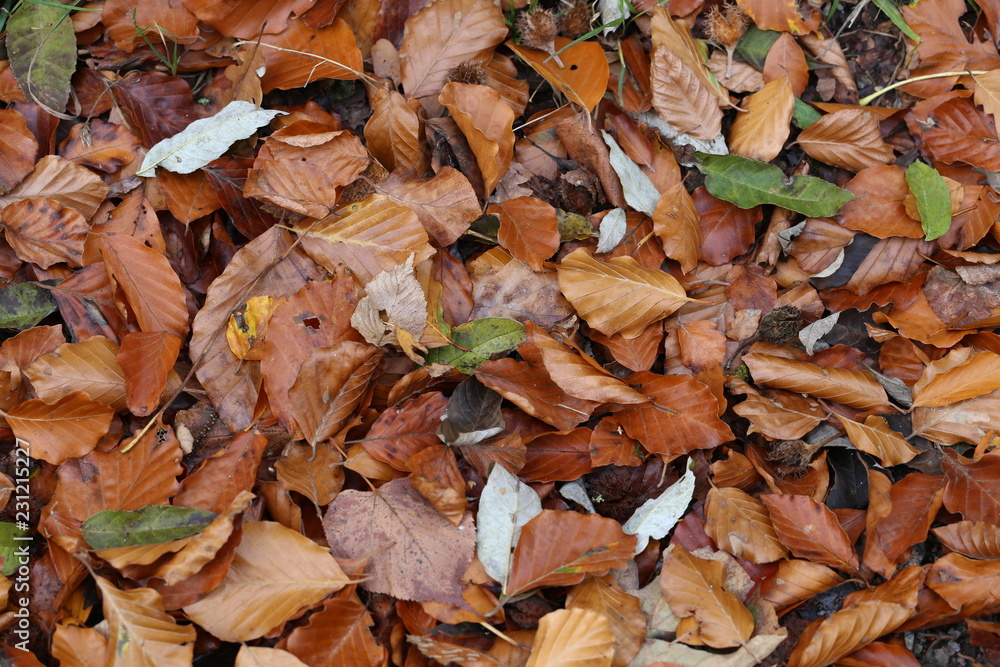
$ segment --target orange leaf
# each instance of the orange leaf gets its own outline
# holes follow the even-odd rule
[[[947,481],[944,498],[945,507],[952,512],[960,513],[964,519],[971,521],[994,521],[1000,509],[1000,452],[994,451],[984,455],[978,462],[968,463],[949,452],[942,459],[942,467]]]
[[[110,406],[116,411],[126,406],[124,374],[116,359],[119,349],[117,345],[103,336],[93,336],[80,343],[64,343],[51,353],[37,358],[24,372],[26,378],[31,381],[37,395],[44,400],[54,401],[72,392],[83,391],[93,400]]]
[[[574,587],[566,597],[566,609],[580,608],[603,614],[607,619],[614,638],[614,656],[611,663],[612,667],[622,667],[631,661],[639,651],[646,633],[646,620],[637,597],[623,590],[611,574],[600,577],[590,577]]]
[[[597,612],[579,608],[557,610],[549,613],[540,619],[538,629],[526,667],[611,667],[614,653],[614,638],[607,617]]]
[[[948,354],[949,359],[955,359],[941,372],[934,372],[941,362],[933,363],[914,386],[914,407],[939,407],[992,392],[1000,388],[1000,354],[987,351],[976,351],[968,348]]]
[[[652,399],[650,403],[634,406],[615,414],[614,418],[631,438],[636,438],[648,452],[671,455],[684,454],[696,449],[709,449],[732,440],[734,436],[728,426],[718,418],[718,401],[707,386],[686,375],[658,375],[647,372],[641,372],[628,377],[629,384],[638,387],[640,393]]]
[[[713,91],[684,60],[668,48],[663,46],[654,48],[650,82],[654,107],[661,117],[677,129],[699,139],[710,141],[720,134],[722,125],[722,113],[718,105],[719,99]]]
[[[14,188],[0,198],[0,207],[5,207],[18,200],[47,198],[54,200],[64,207],[76,209],[86,220],[92,218],[98,207],[105,200],[110,188],[101,180],[99,176],[88,169],[55,155],[47,155],[39,160],[34,166],[34,170]]]
[[[751,426],[748,433],[758,432],[771,439],[780,440],[792,440],[800,438],[810,431],[826,417],[826,413],[816,401],[800,394],[778,390],[767,390],[765,394],[747,394],[743,402],[733,406],[733,411],[751,421]]]
[[[288,90],[302,87],[311,82],[324,79],[350,80],[359,78],[363,68],[362,55],[356,44],[354,34],[346,22],[338,17],[325,27],[317,29],[310,28],[299,18],[290,19],[286,28],[277,34],[267,34],[260,38],[260,44],[276,48],[262,47],[267,68],[261,79],[261,86],[264,93],[277,89]],[[246,38],[257,38],[261,24],[257,23],[252,35]],[[226,34],[233,34],[227,27]],[[271,5],[266,1],[262,4]]]
[[[318,444],[314,454],[307,445],[296,443],[286,448],[286,452],[274,465],[278,480],[286,489],[300,493],[311,501],[318,507],[328,505],[342,488],[344,481],[343,463],[345,458],[334,445],[336,441],[327,440]]]
[[[518,473],[522,480],[529,482],[569,481],[576,479],[592,470],[591,453],[591,441],[593,432],[590,428],[581,427],[569,431],[543,433],[528,440],[525,464]]]
[[[475,193],[467,177],[458,170],[444,165],[433,177],[426,179],[413,178],[394,173],[378,185],[378,191],[399,205],[408,207],[415,213],[430,236],[443,248],[449,246],[468,230],[470,223],[481,215],[482,211]]]
[[[83,392],[77,391],[61,396],[56,403],[49,404],[39,399],[29,400],[11,409],[7,414],[7,422],[17,438],[30,442],[30,455],[55,465],[61,464],[65,460],[82,458],[94,449],[99,439],[106,434],[115,412],[109,407],[93,401]]]
[[[783,559],[787,554],[787,550],[779,540],[767,511],[760,501],[746,493],[735,488],[712,488],[709,492],[705,513],[705,531],[719,547],[739,558],[743,558],[754,563],[767,563]]]
[[[892,148],[882,140],[877,119],[869,112],[859,108],[841,110],[818,119],[801,132],[797,140],[807,154],[818,160],[853,171],[860,171],[866,168],[887,164],[895,158]]]
[[[497,215],[501,221],[497,239],[500,244],[510,252],[512,256],[526,264],[534,271],[544,271],[543,261],[555,254],[560,244],[560,234],[557,226],[558,218],[554,207],[534,197],[520,197],[492,205],[487,209],[487,213]]]
[[[349,206],[347,216],[332,215],[311,226],[305,225],[301,227],[303,249],[334,273],[340,263],[351,269],[362,284],[366,284],[383,271],[389,271],[405,262],[413,254],[415,265],[435,254],[426,232],[415,214],[409,209],[396,204],[383,195],[373,195],[364,201]]]
[[[60,153],[64,158],[85,166],[107,173],[114,173],[124,165],[130,164],[137,156],[139,141],[127,127],[93,118],[89,123],[89,133],[84,138],[83,124],[72,126],[68,138],[60,145]]]
[[[38,151],[38,142],[28,129],[25,117],[15,109],[5,109],[0,112],[0,169],[0,190],[6,192],[12,189],[26,176],[31,172],[35,165],[35,157]]]
[[[370,97],[372,112],[363,130],[368,150],[388,171],[392,171],[398,166],[421,173],[425,170],[421,166],[426,161],[427,151],[424,141],[421,123],[416,110],[409,105],[401,94],[394,90],[375,88]]]
[[[771,30],[789,32],[795,35],[799,35],[814,32],[819,28],[822,17],[809,4],[800,8],[799,0],[736,0],[739,7],[750,16],[757,27],[762,30]]]
[[[183,341],[175,335],[160,331],[149,333],[135,332],[126,334],[122,340],[122,345],[116,356],[125,377],[126,404],[130,412],[138,416],[148,415],[155,409],[166,386],[168,375],[177,359]]]
[[[448,109],[467,140],[482,174],[486,195],[491,194],[506,172],[512,160],[515,138],[512,130],[514,112],[493,89],[483,86],[453,82],[445,85],[438,99]]]
[[[651,323],[664,319],[690,300],[679,282],[666,272],[644,268],[630,257],[617,257],[605,262],[597,261],[584,248],[579,248],[563,258],[558,267],[559,284],[563,293],[587,324],[607,335],[619,332],[627,338],[636,338]]]
[[[841,208],[837,217],[841,224],[848,229],[861,231],[880,238],[891,236],[904,236],[910,238],[922,238],[924,234],[919,222],[908,217],[904,201],[910,192],[905,180],[905,169],[899,166],[888,165],[870,167],[862,170],[844,187],[856,197]]]
[[[572,40],[558,35],[555,39],[555,49],[558,54],[558,60],[545,51],[530,48],[508,41],[507,45],[527,64],[558,90],[564,94],[568,100],[592,112],[606,91],[610,72],[604,49],[595,41],[582,41],[566,49]]]
[[[806,496],[796,495],[765,495],[760,498],[767,508],[779,539],[797,556],[844,571],[856,572],[859,565],[858,557],[850,541],[833,512],[823,505]]]
[[[166,257],[131,236],[114,233],[102,235],[102,254],[109,271],[124,293],[142,330],[148,333],[161,331],[172,334],[183,340],[188,333],[188,311],[181,283]]]
[[[790,131],[790,123],[794,106],[794,98],[788,76],[766,84],[763,89],[744,98],[743,103],[746,113],[738,114],[730,129],[729,138],[730,150],[737,155],[766,162],[772,160],[779,154]]]
[[[703,240],[701,248],[701,258],[713,267],[726,264],[749,249],[754,240],[754,225],[762,219],[763,215],[760,206],[749,209],[741,209],[728,202],[714,197],[703,187],[698,187],[692,194],[698,213]]]
[[[914,613],[911,609],[892,603],[871,601],[861,603],[856,606],[836,612],[824,619],[815,621],[804,630],[788,662],[789,667],[823,667],[834,663],[877,638],[889,633],[902,625]]]
[[[542,365],[509,359],[486,361],[476,369],[476,376],[488,387],[496,391],[530,415],[539,419],[561,430],[571,429],[587,419],[597,406],[596,402],[583,400],[569,395],[558,385]]]
[[[800,98],[805,90],[809,80],[809,70],[804,53],[792,35],[786,32],[782,32],[770,48],[765,59],[763,71],[763,78],[765,82],[769,82],[779,80],[783,77],[788,77],[794,97]]]
[[[307,624],[294,629],[289,635],[285,644],[289,652],[310,665],[350,665],[360,667],[376,667],[385,663],[386,649],[376,643],[369,628],[374,622],[369,612],[355,594],[347,598],[334,598],[326,601],[317,611],[310,615]],[[268,660],[261,659],[260,664],[276,664]]]
[[[266,437],[255,431],[241,431],[222,449],[185,477],[172,501],[174,505],[206,510],[221,514],[242,491],[248,491],[253,487],[258,469],[267,443]]]
[[[382,413],[369,430],[363,442],[366,451],[378,460],[388,464],[399,471],[409,471],[407,461],[422,450],[441,443],[435,431],[439,425],[448,401],[440,392],[428,392],[411,399],[402,404],[388,409]]]
[[[406,93],[421,102],[427,110],[429,118],[440,116],[442,109],[437,99],[443,88],[449,71],[462,62],[488,63],[495,47],[509,34],[502,11],[498,5],[471,0],[433,0],[408,18],[399,52],[402,84]]]
[[[683,271],[690,272],[696,268],[701,255],[701,247],[703,243],[702,231],[699,223],[700,215],[691,196],[682,183],[677,183],[662,193],[657,203],[653,216],[654,231],[661,241],[666,256],[679,262]]]
[[[457,526],[461,524],[468,505],[466,494],[466,484],[459,468],[454,449],[440,444],[435,444],[416,453],[407,460],[406,465],[411,472],[410,480],[413,485],[430,503],[435,509]]]
[[[824,565],[804,560],[791,559],[781,561],[770,585],[764,593],[763,599],[773,605],[782,614],[819,594],[843,583],[844,578],[834,570]]]
[[[696,645],[704,644],[714,648],[731,648],[741,646],[748,641],[755,627],[754,617],[737,596],[726,589],[726,568],[723,563],[696,557],[679,545],[673,545],[666,551],[661,574],[661,582],[666,600],[675,614],[681,617],[693,617],[698,622],[691,638]],[[678,640],[684,642],[686,637],[678,635]]]
[[[83,216],[74,209],[64,207],[55,199],[41,198],[15,201],[2,209],[2,221],[7,241],[20,259],[46,269],[55,264],[63,262],[75,267],[81,267],[83,249],[89,227]]]
[[[891,429],[883,417],[868,416],[862,424],[837,414],[841,423],[845,428],[852,443],[859,449],[879,458],[884,466],[898,465],[907,462],[920,453],[907,442],[900,433]]]
[[[883,388],[871,375],[861,371],[836,368],[825,368],[806,362],[793,361],[772,355],[759,353],[751,353],[743,357],[756,383],[798,392],[841,403],[862,410],[873,410],[888,407],[888,398]]]
[[[1000,560],[1000,527],[992,523],[982,522],[960,521],[953,524],[933,529],[933,533],[947,549],[972,558],[991,560]]]
[[[633,556],[636,538],[623,532],[618,522],[595,514],[588,515],[566,511],[544,510],[523,527],[513,557],[506,595],[513,596],[544,586],[563,586],[579,583],[589,574],[600,576],[612,569],[621,569]]]

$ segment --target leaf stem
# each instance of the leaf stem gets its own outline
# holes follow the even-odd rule
[[[989,72],[981,70],[966,70],[964,71],[954,71],[935,73],[909,78],[889,85],[859,100],[859,106],[866,106],[885,93],[902,86],[917,82],[939,78],[944,78],[953,76],[982,75]]]

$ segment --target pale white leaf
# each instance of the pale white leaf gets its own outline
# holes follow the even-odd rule
[[[489,576],[505,585],[507,579],[511,552],[517,543],[522,527],[541,512],[541,502],[537,493],[498,463],[493,467],[480,499],[477,523],[477,556]]]
[[[601,24],[605,26],[602,34],[606,35],[618,28],[624,20],[629,18],[630,14],[626,0],[598,0],[597,6],[601,17]]]
[[[638,538],[635,553],[638,554],[645,549],[650,538],[660,539],[670,531],[684,515],[692,499],[695,485],[695,476],[692,470],[688,469],[683,477],[665,490],[658,497],[648,500],[641,506],[636,511],[622,527],[625,533],[634,535]]]
[[[799,333],[799,338],[806,350],[807,354],[812,355],[823,336],[830,332],[837,323],[841,314],[837,312],[814,322],[802,328]]]
[[[366,296],[360,300],[351,318],[351,324],[370,344],[378,346],[398,343],[397,330],[408,332],[416,341],[422,336],[426,327],[427,298],[414,272],[414,257],[412,253],[405,263],[389,271],[382,271],[365,286]],[[381,313],[385,313],[384,321]]]
[[[582,483],[578,480],[576,480],[565,484],[559,489],[559,493],[565,498],[577,503],[583,507],[591,514],[596,513],[596,510]]]
[[[607,213],[600,223],[600,233],[598,245],[596,253],[605,253],[610,252],[617,247],[624,237],[627,230],[626,218],[626,214],[624,210],[620,208],[615,208]]]
[[[663,138],[668,140],[673,145],[678,147],[685,146],[691,146],[698,152],[714,155],[728,155],[729,151],[723,133],[719,135],[710,141],[701,140],[678,130],[660,117],[658,113],[644,112],[639,115],[640,122],[656,129]],[[691,167],[696,163],[692,161],[680,161],[681,165]]]
[[[626,201],[632,208],[652,216],[658,202],[660,194],[653,184],[651,180],[624,152],[607,132],[602,130],[602,136],[610,151],[610,161],[622,184]]]
[[[823,278],[831,276],[840,268],[846,256],[845,250],[841,249],[836,259],[825,269],[809,277],[818,278]]]
[[[214,116],[195,121],[177,134],[161,141],[149,150],[137,175],[141,177],[153,177],[156,167],[183,174],[191,173],[220,157],[234,142],[247,138],[278,115],[283,115],[287,112],[260,109],[250,102],[237,100],[230,103]]]

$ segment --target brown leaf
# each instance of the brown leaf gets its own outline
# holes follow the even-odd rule
[[[388,594],[403,600],[435,601],[464,607],[460,578],[473,557],[476,539],[471,515],[467,514],[461,525],[456,526],[429,505],[408,479],[399,479],[386,483],[373,493],[350,490],[341,492],[327,510],[323,520],[325,533],[333,553],[339,557],[352,558],[371,557],[371,564],[367,570],[368,578],[362,585],[366,590]]]
[[[257,363],[240,360],[230,349],[223,335],[215,335],[227,325],[232,313],[253,296],[267,295],[274,298],[295,293],[308,281],[321,276],[321,270],[298,248],[292,248],[293,239],[291,233],[274,226],[236,252],[223,274],[211,284],[204,305],[193,321],[190,348],[192,359],[205,355],[196,372],[199,380],[207,392],[222,421],[235,430],[241,430],[251,425],[253,407],[256,403],[259,390]],[[248,362],[255,372],[248,372]]]
[[[882,602],[864,602],[852,607],[836,612],[824,619],[815,621],[806,628],[789,659],[789,667],[820,667],[834,663],[877,638],[893,631],[904,623],[913,614],[912,610],[897,604]]]
[[[480,216],[482,212],[474,190],[466,177],[458,170],[444,165],[433,177],[425,179],[405,177],[396,173],[391,174],[388,179],[378,184],[377,189],[395,203],[409,208],[415,213],[429,235],[442,248],[448,247],[467,231],[471,222]]]
[[[57,200],[47,198],[17,200],[3,208],[2,215],[6,239],[19,258],[46,269],[55,264],[63,262],[75,267],[82,266],[82,255],[89,226],[83,216],[73,208],[63,207]]]
[[[318,349],[305,359],[296,381],[289,390],[290,413],[303,438],[315,450],[318,443],[331,437],[343,426],[343,422],[363,403],[370,383],[379,366],[382,354],[374,346],[348,341],[342,341],[332,347]]]
[[[665,598],[676,615],[683,617],[694,617],[696,624],[690,637],[679,635],[677,640],[696,645],[704,644],[714,648],[730,648],[740,646],[749,640],[755,626],[754,617],[737,596],[726,588],[726,569],[724,563],[695,556],[679,545],[672,545],[666,553],[660,579]]]
[[[244,190],[245,195],[312,218],[323,218],[329,214],[340,196],[340,189],[355,180],[371,162],[368,153],[359,138],[347,132],[333,131],[310,121],[302,121],[282,129],[269,137],[260,150],[248,174]]]
[[[196,631],[192,625],[178,625],[175,619],[165,612],[161,595],[151,588],[138,588],[125,591],[119,589],[102,577],[94,576],[95,581],[102,598],[104,615],[108,622],[107,630],[110,644],[114,649],[115,659],[124,663],[141,664],[185,663],[193,660]]]
[[[51,405],[39,399],[26,401],[9,410],[6,417],[7,423],[17,438],[30,443],[30,456],[58,465],[68,459],[79,459],[91,452],[100,438],[106,434],[115,412],[108,406],[91,400],[84,392],[76,391],[62,396]]]
[[[86,124],[79,124],[72,127],[68,137],[60,146],[60,156],[79,164],[107,173],[113,173],[135,160],[139,146],[139,140],[123,125],[110,123],[94,118]]]
[[[890,236],[902,236],[915,239],[922,238],[924,233],[918,221],[908,217],[904,201],[910,192],[905,180],[905,168],[894,165],[868,167],[858,172],[856,176],[843,187],[856,196],[838,211],[838,219],[845,228],[864,232],[880,238],[886,238]]]
[[[337,18],[324,28],[312,29],[299,18],[290,18],[286,28],[276,34],[265,34],[260,39],[263,49],[267,69],[261,78],[261,86],[264,93],[277,89],[286,90],[299,88],[317,80],[328,79],[350,80],[360,78],[359,73],[363,71],[362,55],[355,42],[354,33],[343,19]],[[256,23],[252,34],[246,38],[257,38],[261,23]],[[227,27],[226,34],[233,34]]]
[[[424,137],[417,110],[408,105],[404,97],[394,90],[376,88],[370,96],[372,111],[363,131],[368,150],[391,173],[397,166],[420,173],[425,170],[421,167],[429,154],[424,142]]]
[[[943,362],[936,362],[930,366],[923,376],[914,386],[914,407],[941,407],[959,401],[987,394],[1000,388],[1000,354],[987,351],[977,351],[968,348],[948,354],[954,360],[944,372],[933,373],[933,368]]]
[[[834,570],[824,565],[804,560],[790,559],[779,562],[777,573],[773,577],[771,586],[766,589],[763,599],[773,605],[782,614],[819,594],[841,584],[844,578]]]
[[[122,345],[116,356],[116,360],[121,366],[125,381],[126,405],[130,412],[138,416],[150,415],[159,404],[161,396],[166,388],[168,376],[178,357],[183,341],[175,335],[162,331],[149,333],[135,332],[126,334],[122,339]]]
[[[218,587],[195,603],[186,605],[183,609],[189,618],[220,639],[238,642],[257,638],[294,617],[302,610],[310,608],[331,593],[343,587],[349,580],[330,553],[299,533],[277,523],[258,521],[244,524],[242,541],[236,549],[236,555],[226,577]]]
[[[506,172],[512,162],[515,137],[512,129],[514,113],[509,106],[503,103],[499,93],[488,87],[453,82],[445,85],[438,99],[449,111],[466,138],[476,158],[484,183],[486,196],[490,195]]]
[[[0,112],[0,189],[4,194],[12,189],[26,176],[32,171],[35,165],[35,156],[38,151],[38,142],[28,129],[25,117],[14,109],[5,109]]]
[[[116,359],[119,347],[103,336],[94,336],[80,343],[65,343],[49,354],[39,357],[24,370],[25,377],[31,382],[38,396],[44,400],[55,401],[73,392],[82,391],[92,400],[108,405],[116,411],[126,406],[124,374]]]
[[[797,393],[774,390],[768,390],[763,394],[748,394],[743,402],[733,406],[733,411],[751,421],[751,425],[748,433],[758,432],[773,440],[794,440],[800,438],[813,429],[826,415],[821,406],[814,400]]]
[[[466,484],[458,465],[454,448],[436,444],[412,455],[406,462],[407,468],[411,471],[410,480],[412,484],[431,504],[434,508],[456,526],[460,526],[468,506],[466,495]]]
[[[747,113],[739,114],[730,129],[729,138],[730,150],[737,155],[766,162],[772,160],[779,154],[790,131],[790,123],[794,106],[794,98],[788,76],[766,84],[761,90],[746,97],[742,102]]]
[[[842,571],[856,572],[859,565],[858,557],[847,535],[841,527],[835,514],[825,506],[806,496],[794,495],[765,495],[760,498],[767,508],[779,539],[798,557],[805,558],[815,563],[825,564]]]
[[[285,29],[291,13],[300,13],[309,6],[298,2],[283,0],[276,2],[268,2],[264,0],[253,0],[239,4],[207,2],[200,0],[184,3],[187,8],[196,15],[198,19],[212,26],[224,34],[245,39],[255,38],[266,27],[268,33],[280,32]],[[184,35],[188,33],[178,33]]]
[[[846,109],[822,117],[802,131],[797,140],[807,154],[816,159],[829,164],[853,171],[860,171],[866,168],[887,164],[895,158],[892,148],[882,140],[877,119],[870,113],[861,109],[854,110]]]
[[[557,227],[557,215],[554,207],[534,197],[520,197],[492,205],[487,210],[487,214],[493,214],[498,216],[500,223],[497,240],[515,258],[529,266],[532,270],[540,272],[544,270],[543,262],[556,253],[560,244],[560,234]]]
[[[865,554],[865,562],[885,576],[890,577],[897,563],[904,558],[912,546],[924,542],[942,504],[942,498],[945,490],[943,477],[912,473],[891,486],[887,494],[888,504],[882,511],[885,515],[868,526]],[[880,568],[870,564],[870,550],[876,546],[886,566]],[[869,519],[873,518],[876,501],[870,502]],[[870,484],[874,495],[877,484]]]
[[[576,479],[592,470],[591,453],[591,440],[593,432],[590,428],[581,427],[569,431],[544,433],[536,436],[527,441],[527,451],[524,465],[518,473],[522,480],[531,482],[568,481]]]
[[[642,640],[646,634],[646,620],[637,597],[623,590],[611,574],[600,577],[591,577],[576,585],[568,594],[566,600],[566,609],[580,608],[603,614],[607,619],[614,638],[614,655],[611,663],[612,667],[624,667],[632,660],[641,648]]]
[[[540,619],[538,629],[526,667],[609,667],[613,664],[614,648],[614,638],[607,617],[597,612],[579,608],[552,611]]]
[[[838,415],[839,420],[846,430],[851,442],[859,449],[875,456],[881,461],[884,466],[892,466],[908,462],[920,452],[909,444],[900,433],[891,429],[883,417],[868,416],[863,424],[857,422]]]
[[[299,231],[305,251],[333,272],[340,263],[351,269],[362,284],[366,284],[382,271],[388,271],[403,263],[413,254],[415,265],[432,256],[435,252],[428,242],[427,234],[417,217],[410,209],[395,204],[385,196],[376,194],[350,207],[348,214],[341,217],[334,213],[313,225],[302,225]]]
[[[1000,560],[1000,528],[993,523],[966,521],[960,521],[949,525],[933,529],[934,534],[946,549],[972,558],[990,560]]]
[[[1000,169],[1000,144],[997,140],[997,133],[994,121],[974,106],[971,100],[966,98],[951,99],[936,107],[933,112],[935,122],[933,127],[922,132],[923,146],[936,160],[949,164],[959,162],[992,171]]]
[[[761,220],[763,215],[759,206],[749,209],[741,209],[728,202],[714,197],[703,187],[698,187],[692,194],[699,215],[703,241],[701,248],[701,256],[704,261],[713,266],[724,265],[748,250],[754,239],[754,225]]]
[[[175,505],[221,513],[244,491],[250,491],[256,480],[257,469],[262,459],[267,442],[267,438],[255,430],[239,432],[223,449],[218,451],[185,477],[172,501]]]
[[[883,388],[871,375],[861,371],[837,368],[825,368],[806,362],[794,361],[768,354],[752,353],[743,357],[756,383],[797,392],[840,403],[862,410],[876,410],[888,406],[888,398]]]
[[[778,538],[767,511],[759,500],[735,488],[712,488],[709,493],[705,511],[705,531],[719,547],[739,558],[743,558],[754,563],[767,563],[776,561],[786,557],[788,551]]]
[[[332,667],[336,665],[349,665],[361,667],[376,667],[385,663],[386,649],[376,643],[369,628],[374,622],[368,610],[354,595],[348,598],[335,598],[325,601],[320,609],[310,615],[307,624],[294,629],[288,636],[285,644],[289,652],[313,667]],[[276,665],[271,658],[261,659],[259,664]]]
[[[963,461],[953,454],[946,454],[942,459],[942,467],[947,481],[944,498],[945,507],[950,511],[961,514],[964,519],[970,521],[994,521],[1000,508],[1000,452],[990,452],[974,463]]]
[[[564,318],[573,315],[573,308],[560,291],[557,274],[553,272],[536,273],[521,262],[510,257],[503,249],[496,248],[468,263],[469,275],[473,282],[472,293],[474,307],[469,316],[470,320],[486,317],[506,317],[524,322],[530,320],[543,327],[551,327]]]
[[[691,196],[681,182],[664,191],[657,203],[653,216],[654,231],[661,241],[666,256],[679,262],[683,271],[690,272],[696,268],[701,255],[701,247],[703,243],[702,231],[699,223],[700,215]]]
[[[686,64],[705,86],[717,96],[717,104],[728,105],[729,101],[728,93],[718,85],[703,65],[704,51],[700,43],[693,38],[690,28],[685,22],[675,21],[666,6],[659,5],[653,8],[651,27],[654,54],[658,47],[664,47]]]
[[[673,455],[684,454],[696,449],[708,449],[732,440],[734,436],[727,425],[718,418],[718,402],[707,386],[686,375],[658,375],[647,372],[640,372],[628,377],[629,384],[651,399],[649,403],[631,407],[616,414],[614,418],[631,438],[636,438],[648,452]]]
[[[677,129],[699,139],[712,140],[722,131],[722,113],[718,106],[719,98],[684,60],[667,47],[661,46],[654,48],[650,81],[654,107],[661,117]]]
[[[160,331],[172,334],[183,340],[188,333],[188,315],[185,297],[178,277],[166,257],[131,236],[119,234],[104,234],[102,238],[102,255],[110,273],[124,294],[135,315],[141,329],[147,333]]]
[[[406,28],[400,49],[401,81],[405,92],[422,103],[431,118],[441,115],[442,108],[438,99],[450,70],[464,61],[488,63],[495,47],[509,34],[500,6],[469,0],[433,0],[406,20]]]
[[[157,143],[180,132],[196,118],[193,99],[190,86],[184,79],[161,72],[146,72],[132,71],[109,87],[114,100],[134,133],[138,136],[146,148],[150,148]]]
[[[805,56],[801,48],[790,33],[783,31],[771,46],[764,61],[763,74],[763,82],[769,82],[779,80],[783,77],[788,77],[794,97],[800,98],[808,85],[809,71]]]
[[[501,359],[483,362],[476,370],[476,375],[483,384],[497,392],[527,413],[561,430],[572,429],[586,419],[597,406],[596,402],[577,398],[566,393],[552,378],[543,365],[510,359]]]
[[[623,532],[618,522],[595,514],[587,515],[571,512],[544,510],[523,527],[513,557],[507,588],[508,597],[544,586],[564,586],[579,583],[589,574],[600,576],[612,569],[620,569],[632,558],[636,538]]]
[[[698,320],[687,323],[681,323],[677,330],[678,343],[682,362],[697,373],[709,369],[721,366],[725,359],[726,339],[724,334],[718,330],[714,322],[707,320]]]
[[[298,492],[311,501],[318,507],[328,505],[335,497],[342,487],[344,482],[343,462],[344,458],[340,451],[328,440],[318,444],[314,453],[308,446],[298,443],[290,445],[282,457],[274,465],[278,481],[288,490]]]
[[[604,51],[597,42],[583,41],[569,46],[573,41],[565,37],[557,36],[555,40],[555,51],[559,52],[558,60],[545,51],[526,47],[509,41],[507,45],[526,63],[554,87],[565,95],[567,99],[591,113],[607,90],[610,72]]]
[[[369,430],[363,442],[365,449],[375,458],[388,464],[399,471],[408,471],[407,461],[412,456],[424,449],[440,443],[436,431],[448,402],[440,392],[427,392],[388,409],[382,413]]]
[[[1000,606],[1000,562],[973,560],[956,553],[951,553],[944,556],[927,569],[926,585],[945,600],[954,609],[963,616],[976,616],[996,613]]]
[[[585,250],[581,248],[564,257],[558,267],[559,284],[562,292],[589,326],[607,335],[619,332],[627,338],[635,338],[649,325],[668,316],[690,300],[677,280],[663,271],[645,269],[630,257],[617,257],[604,262],[596,260]]]

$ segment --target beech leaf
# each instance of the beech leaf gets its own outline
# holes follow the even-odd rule
[[[695,485],[695,476],[692,469],[688,467],[683,477],[665,490],[658,496],[643,503],[623,525],[624,532],[637,536],[636,554],[641,553],[646,547],[650,538],[662,539],[677,523],[685,513],[693,497]]]
[[[488,575],[505,586],[509,567],[511,551],[517,544],[522,527],[542,511],[540,498],[534,490],[509,472],[502,465],[496,464],[492,470],[480,498],[477,519],[477,555]]]
[[[918,159],[907,168],[905,176],[907,184],[916,198],[917,206],[921,219],[921,224],[925,234],[925,240],[930,241],[938,238],[947,233],[951,225],[952,219],[949,190],[947,183],[938,171]]]
[[[426,364],[445,364],[450,365],[463,372],[470,373],[493,355],[508,352],[524,341],[526,336],[523,324],[512,319],[497,317],[484,317],[454,327],[449,335],[454,344],[430,350],[425,358]]]
[[[624,152],[607,132],[602,130],[602,136],[609,149],[611,163],[621,182],[626,201],[632,208],[652,216],[661,195],[656,189],[651,180]]]
[[[194,121],[180,132],[155,144],[146,155],[136,175],[142,177],[153,177],[156,166],[180,174],[192,173],[223,155],[233,143],[246,138],[277,116],[288,113],[283,111],[262,109],[249,102],[234,100],[212,117]]]

